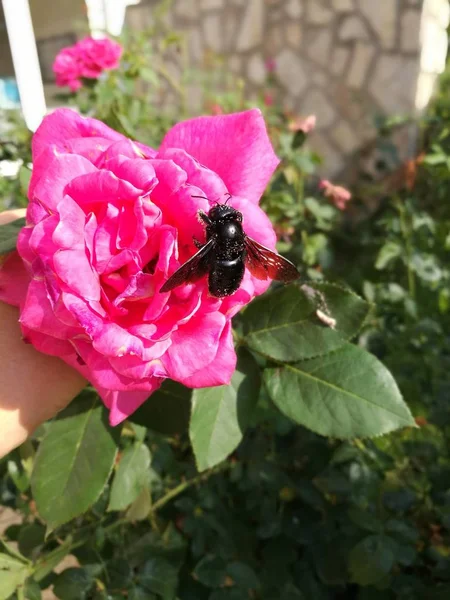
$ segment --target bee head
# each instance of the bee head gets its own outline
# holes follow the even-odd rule
[[[242,214],[238,211],[232,207],[225,204],[217,204],[209,210],[208,217],[213,221],[223,220],[226,221],[235,221],[242,222]]]

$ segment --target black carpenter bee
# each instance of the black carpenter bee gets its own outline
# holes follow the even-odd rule
[[[183,264],[165,283],[159,291],[165,293],[184,283],[192,283],[208,273],[208,284],[210,295],[217,297],[223,297],[231,295],[237,291],[242,281],[246,266],[256,279],[264,280],[268,278],[286,283],[297,279],[300,275],[296,267],[285,258],[260,244],[245,234],[242,225],[243,218],[242,213],[225,203],[218,203],[209,210],[208,214],[200,210],[198,216],[206,224],[206,244],[194,239],[198,252]],[[232,194],[228,194],[228,201]]]

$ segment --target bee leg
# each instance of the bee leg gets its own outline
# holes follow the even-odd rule
[[[198,214],[199,219],[209,226],[212,225],[212,221],[211,220],[205,212],[201,210],[199,210],[197,214]]]

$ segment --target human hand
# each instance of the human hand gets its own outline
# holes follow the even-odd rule
[[[0,458],[25,441],[30,434],[42,423],[51,418],[68,404],[86,385],[86,381],[73,369],[58,358],[42,354],[29,345],[24,343],[18,319],[19,315],[18,309],[0,302]],[[17,209],[0,213],[0,225],[8,223],[25,215],[25,209]]]

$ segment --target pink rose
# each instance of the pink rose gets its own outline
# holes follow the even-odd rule
[[[231,296],[221,299],[209,296],[206,277],[163,294],[158,291],[171,274],[196,251],[192,238],[204,239],[205,232],[196,215],[200,209],[207,211],[214,202],[232,193],[229,203],[243,213],[245,232],[262,244],[274,249],[276,238],[270,222],[257,203],[279,161],[273,152],[261,113],[257,109],[231,115],[202,117],[177,124],[166,136],[158,152],[130,140],[95,119],[83,118],[70,109],[61,109],[46,117],[34,136],[32,146],[34,167],[30,185],[27,224],[19,234],[18,253],[10,253],[0,271],[0,300],[20,306],[20,321],[24,337],[42,352],[60,357],[94,384],[110,411],[110,423],[117,424],[138,408],[167,377],[193,388],[228,384],[237,363],[231,331],[231,319],[250,299],[266,290],[270,282],[257,280],[246,271],[240,290]],[[211,199],[193,198],[196,194]]]
[[[58,54],[53,65],[53,70],[56,76],[56,85],[60,87],[64,87],[68,86],[72,91],[76,91],[81,87],[80,74],[80,67],[77,50],[73,47],[69,47],[61,50]]]
[[[104,70],[109,70],[116,69],[119,65],[120,58],[122,54],[122,49],[121,45],[107,38],[97,39],[87,37],[77,43],[76,47],[81,65],[81,76],[88,78],[98,78]]]
[[[82,86],[81,77],[95,79],[99,77],[103,71],[114,69],[118,67],[123,48],[117,43],[107,38],[97,39],[86,37],[70,47],[64,48],[57,55],[53,65],[53,70],[56,76],[56,84],[61,87],[69,86],[72,91],[78,90]]]
[[[346,208],[346,204],[351,200],[352,196],[351,192],[344,187],[332,184],[329,180],[321,180],[319,187],[323,192],[326,197],[330,199],[337,208],[343,212]]]

